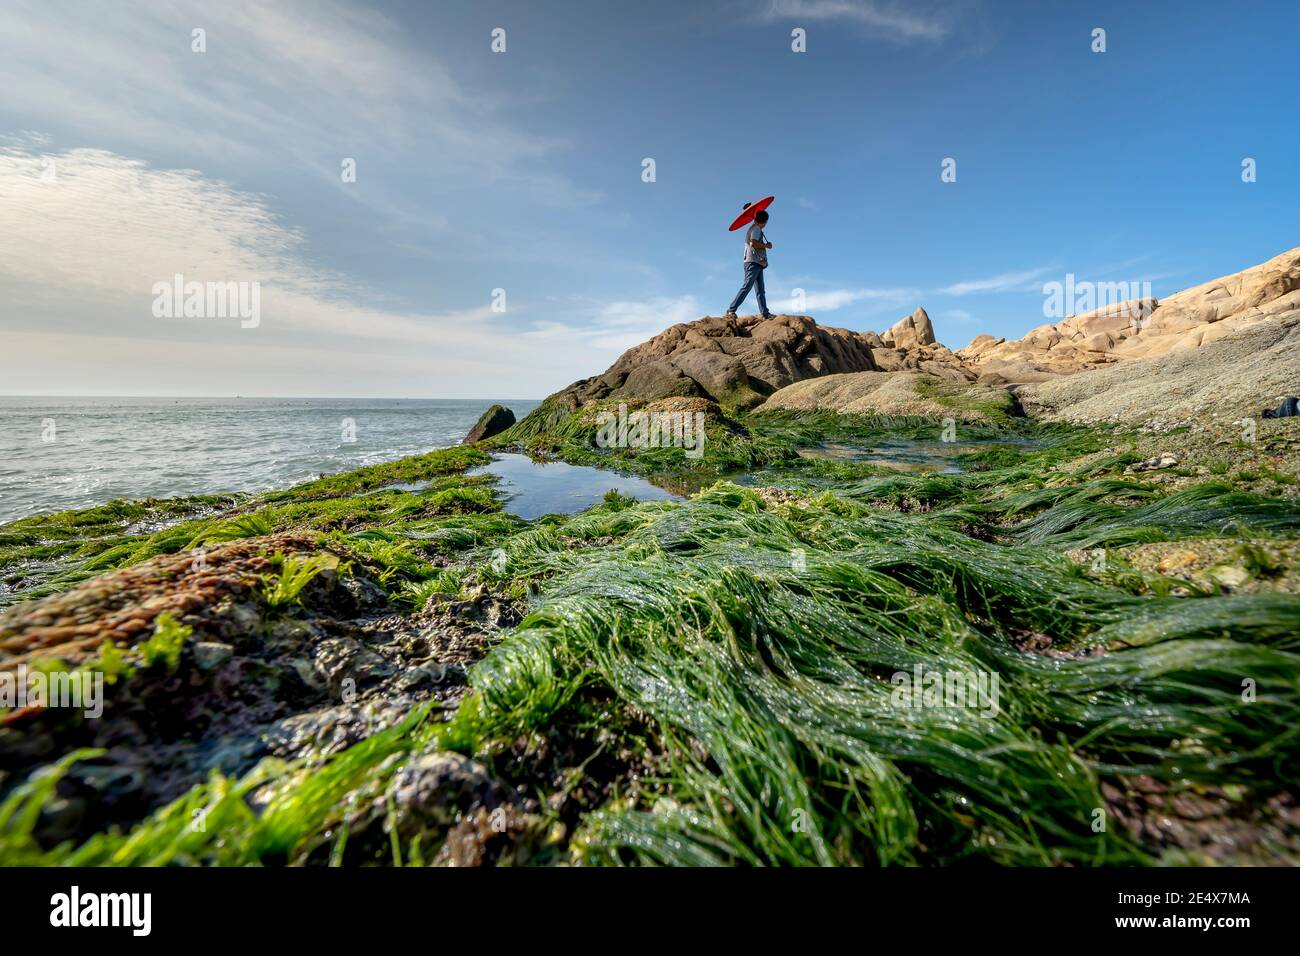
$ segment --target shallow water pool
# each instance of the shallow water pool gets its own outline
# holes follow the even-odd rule
[[[533,519],[546,514],[575,514],[599,502],[610,489],[639,500],[681,500],[681,496],[663,489],[643,478],[585,466],[576,466],[561,462],[538,463],[523,454],[505,453],[494,455],[491,463],[471,469],[469,475],[491,474],[498,477],[498,488],[503,497],[505,510],[525,519]]]
[[[835,459],[868,462],[904,472],[957,474],[962,471],[957,459],[961,456],[1000,448],[1030,450],[1041,447],[1041,443],[1023,439],[1002,439],[990,441],[961,442],[922,441],[901,439],[894,441],[886,441],[870,446],[860,446],[830,442],[811,448],[799,449],[798,454],[802,457]]]

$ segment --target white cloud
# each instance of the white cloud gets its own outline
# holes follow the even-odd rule
[[[704,315],[700,305],[694,296],[688,295],[679,297],[662,297],[644,301],[618,301],[607,303],[601,307],[598,317],[599,323],[612,328],[645,327],[652,326],[660,330],[677,323],[691,321]]]
[[[4,333],[6,353],[23,359],[7,368],[0,389],[5,394],[40,395],[168,396],[385,397],[463,397],[467,398],[540,397],[553,387],[517,373],[507,375],[499,365],[462,354],[404,348],[366,352],[294,345],[283,346],[248,338],[254,331],[229,336],[226,341],[197,341],[160,338],[155,340],[80,332],[74,335],[22,331]]]
[[[813,314],[834,311],[859,302],[868,301],[876,301],[889,302],[906,300],[914,290],[902,289],[831,289],[822,291],[805,291],[802,303],[796,301],[792,295],[774,299],[770,304],[774,311],[785,312],[800,311]]]
[[[42,132],[30,130],[21,130],[14,134],[0,134],[0,146],[18,146],[23,147],[38,146],[42,147],[51,145],[52,141],[50,136]]]
[[[524,336],[532,340],[564,343],[573,348],[596,351],[600,354],[618,354],[656,335],[672,325],[696,320],[705,314],[698,300],[692,295],[677,297],[663,297],[642,301],[618,301],[590,304],[587,309],[590,318],[580,322],[537,321]]]
[[[803,310],[811,314],[831,312],[859,303],[868,302],[887,304],[921,303],[925,300],[937,297],[964,297],[969,295],[1014,292],[1039,292],[1040,288],[1032,283],[1033,279],[1051,271],[1050,266],[1036,269],[962,281],[935,288],[908,287],[886,288],[835,288],[806,291],[802,305]],[[771,305],[775,311],[799,311],[799,305],[791,295],[773,298]],[[958,322],[970,319],[970,314],[958,308],[944,313]],[[814,281],[808,280],[807,285],[815,285]]]
[[[451,395],[483,390],[485,383],[506,380],[540,395],[587,372],[590,356],[575,353],[560,341],[546,349],[505,332],[485,293],[482,304],[433,312],[376,307],[377,294],[348,276],[314,266],[305,254],[303,236],[280,222],[262,199],[190,170],[165,170],[104,150],[79,149],[49,155],[18,147],[0,147],[0,300],[9,304],[0,318],[9,354],[31,371],[33,358],[16,351],[21,334],[59,335],[58,348],[43,346],[42,355],[63,358],[41,369],[42,381],[87,382],[75,369],[98,360],[98,340],[135,341],[138,348],[113,352],[122,359],[113,372],[127,382],[153,383],[155,370],[144,358],[169,349],[191,369],[203,367],[208,379],[190,379],[186,394],[228,394],[220,386],[238,372],[212,363],[242,352],[241,367],[257,356],[301,354],[308,367],[352,367],[358,382],[380,381],[394,346],[401,346],[403,366],[422,359],[431,372],[419,394]],[[159,319],[152,316],[153,286],[179,273],[189,282],[258,282],[261,290],[261,325],[253,331],[219,319]],[[606,328],[597,343],[621,330],[631,333],[637,316],[629,309],[613,308],[604,316]],[[357,387],[352,382],[317,386],[312,395]],[[257,389],[262,394],[282,394],[274,380]],[[432,370],[449,368],[457,373],[443,378]],[[510,316],[527,312],[512,302]],[[16,389],[18,378],[10,378],[5,389]]]
[[[403,26],[376,10],[335,0],[278,0],[274,5],[252,0],[134,0],[129,4],[105,4],[90,0],[11,0],[0,6],[0,52],[8,107],[18,115],[52,117],[79,132],[85,142],[128,144],[133,153],[211,155],[242,167],[292,162],[318,169],[338,184],[338,163],[344,155],[372,160],[384,153],[420,149],[427,176],[455,176],[529,192],[535,198],[556,203],[591,202],[596,195],[542,169],[537,161],[566,146],[562,142],[528,133],[498,117],[499,103],[467,91],[434,54],[411,46]],[[205,29],[207,52],[191,52],[191,30]]]
[[[1005,273],[989,277],[959,282],[934,291],[938,294],[960,296],[982,293],[1037,291],[1031,281],[1050,271],[1050,266],[1036,269],[1012,273]]]
[[[25,284],[67,290],[83,287],[136,302],[142,316],[150,314],[154,284],[181,273],[188,282],[259,282],[268,327],[333,335],[415,341],[463,337],[464,322],[491,316],[490,303],[453,313],[426,315],[401,314],[355,304],[369,294],[343,276],[310,266],[301,256],[302,235],[280,223],[261,200],[189,170],[160,170],[104,150],[79,150],[43,155],[14,148],[0,149],[0,177],[5,201],[0,206],[0,276]]]
[[[914,2],[908,5],[882,2],[878,0],[770,0],[764,16],[765,20],[822,21],[841,21],[856,24],[872,33],[898,42],[942,40],[952,31],[952,23],[949,17],[937,10],[927,12],[919,9],[921,5]]]

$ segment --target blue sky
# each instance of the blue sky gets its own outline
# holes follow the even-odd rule
[[[1248,266],[1297,245],[1300,130],[1295,121],[1297,3],[776,0],[664,2],[188,2],[6,2],[0,13],[0,328],[9,347],[1,393],[537,397],[605,367],[624,349],[674,322],[722,312],[740,281],[741,240],[725,228],[744,200],[774,193],[768,292],[776,307],[797,287],[806,290],[808,312],[825,324],[877,331],[924,305],[942,341],[956,349],[981,332],[1015,337],[1042,323],[1045,281],[1148,281],[1157,297]],[[259,281],[261,322],[154,317],[152,285],[179,272],[199,281]],[[806,30],[807,53],[791,52],[792,29]],[[941,161],[956,159],[957,181],[941,182]],[[1258,181],[1242,183],[1243,158],[1256,160]],[[356,159],[356,182],[341,181],[342,159]],[[192,29],[206,30],[206,53],[192,52]],[[506,52],[491,52],[492,29],[505,29]],[[1091,51],[1096,27],[1106,30],[1106,53]],[[655,160],[655,182],[642,181],[643,159]],[[505,312],[493,311],[493,289],[505,289]]]

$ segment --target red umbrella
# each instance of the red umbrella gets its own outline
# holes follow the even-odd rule
[[[770,196],[753,203],[746,203],[741,213],[733,222],[729,228],[729,231],[734,231],[738,229],[752,221],[756,212],[766,209],[774,201],[774,196]]]

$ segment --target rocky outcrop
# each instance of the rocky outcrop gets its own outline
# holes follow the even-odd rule
[[[494,404],[486,410],[467,434],[462,444],[471,444],[495,436],[515,424],[516,419],[512,411],[499,404]]]
[[[960,383],[975,381],[979,374],[970,369],[955,353],[936,341],[931,320],[923,308],[919,308],[913,313],[900,320],[879,336],[873,332],[861,333],[862,338],[871,346],[876,367],[881,371],[925,373],[948,381]]]
[[[896,349],[913,349],[921,346],[934,345],[936,341],[931,320],[923,308],[918,308],[913,314],[902,319],[885,332],[881,334],[880,338],[886,347]]]
[[[1300,247],[1253,267],[1194,287],[1161,299],[1147,298],[1112,304],[1058,322],[1037,327],[1020,339],[1009,341],[982,334],[955,355],[977,373],[1023,383],[1039,382],[1132,359],[1146,359],[1202,347],[1256,325],[1300,314]]]
[[[832,411],[837,413],[875,417],[898,417],[953,418],[960,421],[983,421],[995,416],[1011,414],[1012,408],[1010,396],[1006,389],[980,385],[964,381],[939,380],[930,375],[917,372],[885,372],[881,371],[830,375],[789,385],[769,397],[756,411]]]
[[[762,402],[766,396],[794,382],[834,373],[875,370],[871,345],[863,335],[844,329],[821,326],[808,316],[781,315],[766,319],[756,316],[738,318],[708,317],[689,323],[678,324],[626,352],[605,373],[575,383],[554,396],[574,409],[601,399],[651,401],[672,396],[703,397],[725,404],[748,409]]]
[[[1280,320],[1256,323],[1238,334],[1193,347],[1185,347],[1157,357],[1136,360],[1028,386],[1016,392],[1027,413],[1051,419],[1078,422],[1121,422],[1162,428],[1215,420],[1229,422],[1260,415],[1263,408],[1276,406],[1284,396],[1295,393],[1300,382],[1300,312],[1293,312]]]
[[[957,355],[943,345],[936,343],[907,349],[882,346],[873,349],[873,357],[879,370],[894,372],[921,372],[943,379],[956,382],[976,381],[978,373],[967,367]]]
[[[914,399],[916,378],[903,378],[896,392],[871,384],[885,380],[869,377],[822,386],[797,389],[777,399],[774,393],[810,380],[872,372],[924,376],[955,387],[999,388],[1039,383],[1132,360],[1142,360],[1206,347],[1236,332],[1300,315],[1300,251],[1299,247],[1259,265],[1158,300],[1152,297],[1111,304],[1057,322],[1041,325],[1015,341],[981,334],[956,353],[937,341],[929,315],[921,307],[880,334],[820,326],[810,316],[707,318],[676,325],[624,353],[605,373],[577,382],[551,397],[559,407],[571,411],[598,400],[654,401],[672,397],[704,398],[737,408],[820,407],[841,409],[864,401],[864,412],[883,414],[925,414],[884,408],[920,407]]]

